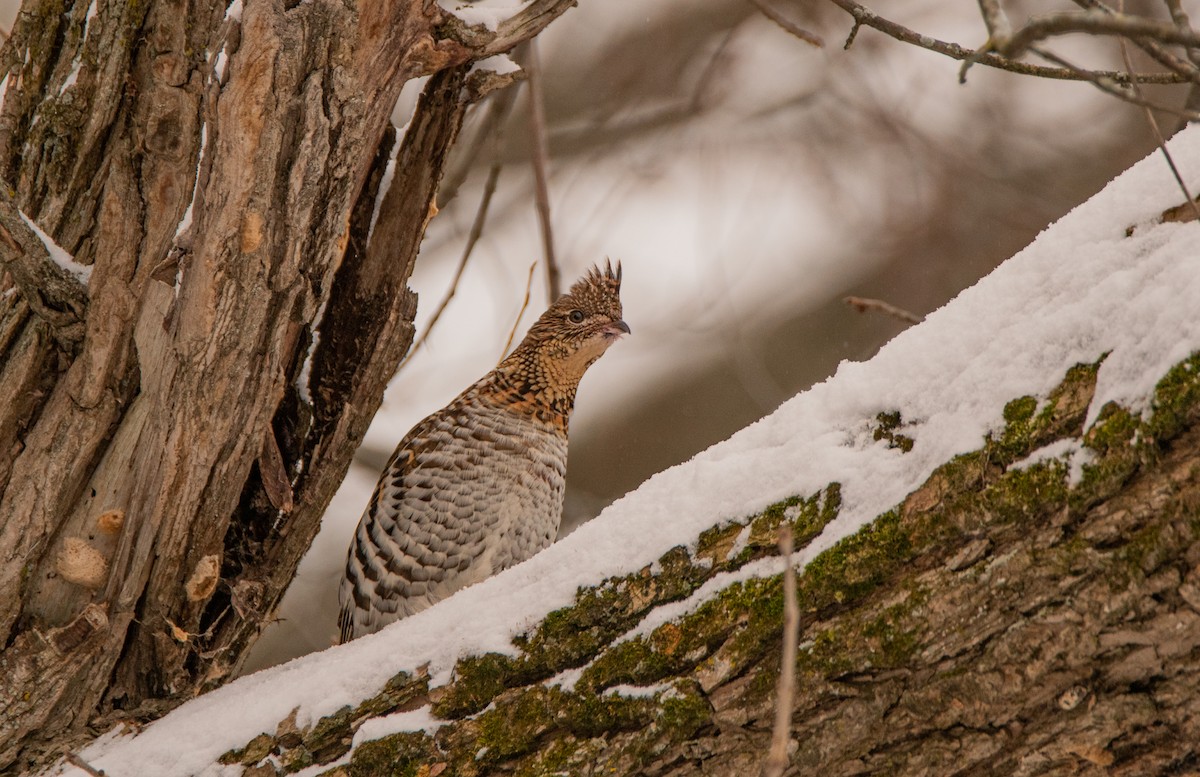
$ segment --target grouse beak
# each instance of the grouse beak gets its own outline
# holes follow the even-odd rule
[[[631,334],[630,328],[624,320],[619,319],[606,326],[605,334],[615,339],[619,337],[623,334]]]

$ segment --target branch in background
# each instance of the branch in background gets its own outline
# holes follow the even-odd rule
[[[1200,46],[1200,34],[1190,29],[1181,29],[1172,23],[1142,17],[1096,11],[1066,12],[1032,18],[1028,23],[1014,32],[1006,47],[998,49],[1001,53],[1010,58],[1022,55],[1038,42],[1051,37],[1072,33],[1085,33],[1095,35],[1116,35],[1130,37],[1149,37],[1161,43],[1170,43],[1193,47]]]
[[[1003,49],[1012,34],[1011,24],[1000,5],[998,0],[977,0],[989,37],[987,49]]]
[[[427,339],[451,300],[456,295],[456,290],[474,248],[480,238],[486,221],[490,203],[495,192],[502,167],[498,152],[502,130],[502,124],[497,126],[493,139],[496,150],[497,157],[490,168],[484,186],[484,190],[462,254],[449,288],[432,315],[424,331],[415,341],[404,358],[397,367],[397,371],[405,366]]]
[[[993,52],[979,51],[962,47],[958,44],[945,42],[920,33],[879,16],[853,0],[829,0],[854,18],[854,26],[845,44],[846,49],[851,46],[860,27],[866,26],[877,30],[899,41],[930,50],[959,61],[973,61],[979,64],[1019,74],[1053,79],[1086,81],[1104,78],[1119,84],[1128,83],[1131,75],[1123,71],[1089,71],[1086,75],[1077,69],[1046,67],[1017,61]],[[1188,80],[1176,73],[1145,73],[1134,76],[1138,82],[1161,84],[1183,83]]]
[[[1149,107],[1142,106],[1145,116],[1159,148],[1163,154],[1170,169],[1187,202],[1191,207],[1196,218],[1200,221],[1200,206],[1195,201],[1174,162],[1153,112]],[[1122,36],[1119,40],[1121,51],[1127,70],[1133,73],[1133,63],[1126,40]],[[1130,87],[1138,98],[1142,97],[1140,86],[1134,82]],[[1123,12],[1124,0],[1119,0],[1118,11]]]
[[[785,31],[803,41],[817,48],[824,48],[824,43],[821,37],[800,27],[785,17],[772,7],[764,0],[749,0],[763,15]]]
[[[799,616],[794,568],[792,563],[793,545],[793,535],[791,526],[785,523],[780,529],[779,546],[784,562],[782,585],[784,602],[783,625],[783,641],[780,673],[777,684],[777,695],[771,744],[762,772],[763,777],[781,777],[789,763],[788,751],[789,747],[792,711],[795,703],[795,673],[798,645]]]
[[[62,249],[46,244],[48,239],[35,231],[33,223],[24,216],[7,193],[10,189],[0,182],[0,266],[7,270],[33,312],[53,327],[57,338],[70,347],[81,342],[88,301],[87,290],[84,284],[63,265],[71,261],[65,254],[57,261],[50,251]],[[82,273],[91,268],[79,268]]]
[[[1165,0],[1167,7],[1172,19],[1177,26],[1182,29],[1191,29],[1190,19],[1188,13],[1183,9],[1179,0]],[[1200,70],[1200,50],[1194,47],[1188,47],[1186,52],[1190,62]]]
[[[1200,120],[1200,112],[1187,109],[1181,109],[1141,97],[1124,87],[1129,86],[1127,77],[1124,85],[1114,84],[1112,80],[1093,71],[1089,71],[1074,65],[1058,55],[1038,47],[1031,47],[1031,52],[1045,59],[1077,72],[1083,80],[1088,81],[1101,91],[1131,104],[1154,109],[1181,117],[1189,121]]]
[[[699,113],[704,107],[706,94],[715,77],[719,66],[731,41],[740,28],[744,20],[739,20],[730,27],[721,38],[710,57],[701,70],[685,110],[689,113]]]
[[[902,308],[878,299],[848,296],[842,299],[847,304],[855,308],[858,312],[875,311],[884,313],[911,324],[919,324],[923,318]]]
[[[439,209],[443,209],[454,199],[473,166],[484,146],[490,139],[498,148],[499,144],[494,137],[502,137],[504,126],[514,104],[519,90],[518,83],[499,91],[489,98],[487,110],[470,144],[460,158],[455,168],[446,175],[439,190]]]
[[[509,334],[501,356],[501,360],[508,354],[514,340],[520,321],[526,310],[530,301],[533,275],[536,268],[536,261],[530,265],[523,301]]]
[[[1175,72],[1193,82],[1200,83],[1200,70],[1194,62],[1180,58],[1151,38],[1139,37],[1134,37],[1129,39],[1151,58]],[[1086,9],[1095,9],[1111,14],[1116,12],[1099,0],[1073,0],[1076,4]],[[1190,28],[1190,24],[1185,24],[1184,28]]]
[[[535,200],[541,232],[546,269],[548,298],[551,303],[561,295],[560,275],[554,251],[548,189],[548,143],[546,130],[542,76],[536,41],[531,39],[525,45],[525,68],[528,74],[531,137],[533,142],[533,152],[532,157],[535,188]]]

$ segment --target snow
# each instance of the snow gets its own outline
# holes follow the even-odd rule
[[[98,10],[98,0],[91,0],[85,15],[84,25],[81,37],[81,40],[85,41],[89,30],[90,24],[97,14]]]
[[[440,7],[471,26],[481,25],[490,31],[495,32],[504,20],[514,17],[528,6],[531,0],[478,0],[469,4],[456,2],[452,0],[439,0]]]
[[[23,212],[19,212],[22,219],[25,223],[36,235],[44,245],[52,261],[86,286],[89,282],[92,270],[90,266],[81,265],[76,262],[71,254],[61,247],[30,218]]]
[[[394,733],[409,731],[425,731],[432,734],[440,728],[445,722],[432,716],[431,705],[426,705],[415,710],[407,711],[367,720],[354,735],[354,745],[367,741],[375,740]]]
[[[506,54],[498,54],[478,61],[473,64],[470,72],[489,71],[499,75],[503,75],[519,71],[521,70],[520,66]]]
[[[76,83],[78,75],[81,69],[82,60],[79,55],[73,60],[71,70],[61,86],[58,92],[60,96],[65,93],[68,89]]]
[[[233,0],[228,7],[224,18],[227,20],[231,20],[234,22],[241,22],[243,7],[243,0]]]
[[[372,214],[368,230],[368,240],[374,231],[382,204],[391,186],[395,173],[397,151],[400,149],[416,108],[418,96],[423,90],[428,78],[422,77],[406,82],[393,108],[390,119],[395,132],[394,142],[389,150],[389,157],[374,200]]]
[[[833,377],[790,400],[771,415],[683,464],[658,474],[560,542],[526,562],[376,634],[245,677],[190,702],[133,737],[111,737],[84,749],[80,757],[113,777],[153,774],[163,777],[222,774],[214,759],[261,731],[271,732],[295,708],[299,727],[377,693],[392,675],[428,664],[432,687],[445,683],[458,656],[489,651],[514,654],[513,636],[530,628],[549,611],[572,603],[576,588],[639,569],[714,524],[744,518],[787,496],[812,494],[835,480],[843,485],[841,515],[794,559],[799,566],[896,504],[951,456],[978,448],[985,434],[1002,427],[1005,402],[1023,395],[1045,396],[1074,364],[1095,362],[1106,352],[1089,418],[1108,400],[1145,410],[1154,382],[1172,365],[1200,347],[1200,255],[1195,250],[1200,223],[1151,225],[1154,216],[1183,198],[1157,153],[1134,166],[979,283],[887,344],[867,363],[844,362]],[[905,454],[871,438],[870,423],[878,412],[900,410],[915,446]],[[1191,186],[1200,189],[1200,128],[1190,127],[1171,141],[1171,151]],[[779,559],[765,559],[720,579],[778,572]],[[432,724],[417,711],[370,725],[425,727]],[[699,601],[700,594],[651,616],[656,621]]]
[[[299,395],[304,402],[311,406],[312,402],[310,387],[311,372],[314,355],[321,338],[320,327],[326,310],[328,299],[322,301],[313,319],[311,330],[311,340],[296,381],[296,388]]]
[[[207,142],[207,125],[202,123],[200,131],[200,144],[197,156],[196,171],[194,177],[193,192],[188,204],[175,232],[176,240],[191,226],[195,199],[200,179],[200,170],[205,154]],[[180,288],[177,283],[176,289]]]

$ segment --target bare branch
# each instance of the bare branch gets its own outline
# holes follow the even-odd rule
[[[788,19],[771,6],[764,0],[749,0],[752,4],[756,6],[762,14],[788,33],[817,48],[824,48],[824,43],[821,37],[800,27]]]
[[[519,84],[514,84],[509,87],[498,91],[489,98],[486,112],[479,124],[470,144],[458,159],[455,168],[447,173],[439,189],[439,209],[443,209],[452,201],[474,165],[485,144],[495,144],[494,136],[498,133],[503,133],[502,125],[505,124],[519,92]]]
[[[851,45],[860,27],[865,26],[875,29],[897,40],[935,52],[959,61],[973,61],[979,64],[1019,74],[1062,80],[1091,81],[1098,78],[1105,78],[1117,84],[1129,83],[1130,75],[1123,71],[1089,71],[1085,73],[1078,69],[1045,67],[1017,61],[993,52],[981,51],[965,48],[955,43],[945,42],[917,32],[880,16],[853,0],[829,0],[855,18],[855,25],[846,43],[846,49]],[[1171,84],[1189,80],[1176,73],[1142,73],[1134,77],[1139,83]]]
[[[1179,0],[1165,0],[1169,12],[1174,23],[1181,29],[1191,29],[1191,25],[1189,15],[1183,7]],[[1200,51],[1194,47],[1190,47],[1186,50],[1190,61],[1200,69]]]
[[[501,355],[501,359],[508,354],[514,340],[521,319],[528,307],[530,300],[533,275],[536,268],[536,261],[530,264],[523,301],[509,334],[505,345]]]
[[[1003,55],[1013,58],[1020,56],[1038,42],[1050,37],[1071,33],[1085,33],[1095,35],[1117,35],[1129,37],[1151,37],[1159,42],[1180,44],[1191,47],[1200,46],[1200,34],[1190,29],[1182,29],[1171,23],[1143,17],[1097,11],[1067,12],[1030,18],[1028,23],[1014,32],[1007,46],[998,49]]]
[[[408,353],[398,366],[397,371],[405,366],[428,338],[434,327],[455,295],[458,285],[475,246],[481,236],[492,198],[496,189],[502,165],[497,155],[488,173],[480,203],[471,227],[463,253],[457,266],[449,288],[435,310],[422,334],[416,339]],[[492,142],[498,147],[503,125],[498,125]]]
[[[560,274],[555,255],[551,222],[548,188],[548,161],[549,155],[545,116],[541,69],[535,39],[525,43],[525,66],[528,73],[531,135],[533,143],[532,157],[535,188],[535,200],[541,232],[546,270],[548,298],[551,303],[561,295]]]
[[[1200,206],[1195,202],[1174,161],[1166,145],[1165,140],[1152,110],[1148,107],[1142,106],[1147,122],[1164,157],[1177,183],[1191,207],[1196,218],[1200,220]],[[1128,70],[1132,72],[1133,68],[1132,60],[1126,40],[1122,37],[1119,42],[1123,59]],[[1135,83],[1130,85],[1135,95],[1140,98],[1142,95],[1140,86]],[[1119,0],[1119,10],[1123,12],[1124,0]]]
[[[799,614],[794,571],[792,560],[794,538],[791,525],[786,523],[780,528],[779,545],[784,562],[782,585],[784,602],[783,641],[780,673],[777,684],[777,695],[771,744],[762,772],[763,777],[781,777],[789,763],[788,749],[795,694],[795,670],[798,645]]]
[[[1129,90],[1128,78],[1124,84],[1117,84],[1112,80],[1095,72],[1079,68],[1063,58],[1039,47],[1032,47],[1030,51],[1045,59],[1077,72],[1082,79],[1091,83],[1100,90],[1131,104],[1150,108],[1179,116],[1191,121],[1200,120],[1200,112],[1178,108],[1141,97]]]
[[[1011,25],[998,0],[978,0],[982,16],[989,35],[989,45],[985,48],[994,49],[1002,49],[1007,43],[1012,33]]]
[[[919,316],[904,309],[879,299],[848,296],[842,299],[847,304],[855,308],[858,312],[875,311],[887,314],[908,323],[915,324],[920,323],[923,319]]]
[[[70,763],[93,777],[107,777],[105,772],[92,766],[75,753],[68,753],[64,759]]]
[[[446,38],[456,41],[474,52],[470,58],[479,59],[511,51],[516,45],[531,39],[557,17],[576,5],[576,0],[533,0],[513,17],[502,20],[494,32],[482,24],[470,26],[457,17],[449,16],[441,29]]]
[[[1153,39],[1144,37],[1132,37],[1128,38],[1150,57],[1164,66],[1194,82],[1200,83],[1200,70],[1195,63],[1188,60],[1182,59]],[[1076,4],[1085,9],[1095,9],[1111,14],[1116,12],[1100,0],[1073,0]]]

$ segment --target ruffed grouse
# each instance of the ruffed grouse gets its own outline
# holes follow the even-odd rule
[[[493,370],[444,407],[417,424],[399,444],[383,472],[354,535],[340,592],[339,635],[343,643],[420,611],[455,592],[522,561],[550,545],[557,535],[563,506],[569,419],[580,379],[586,371],[629,327],[622,319],[620,262],[614,271],[610,262],[603,271],[595,266],[535,322],[520,345]]]

